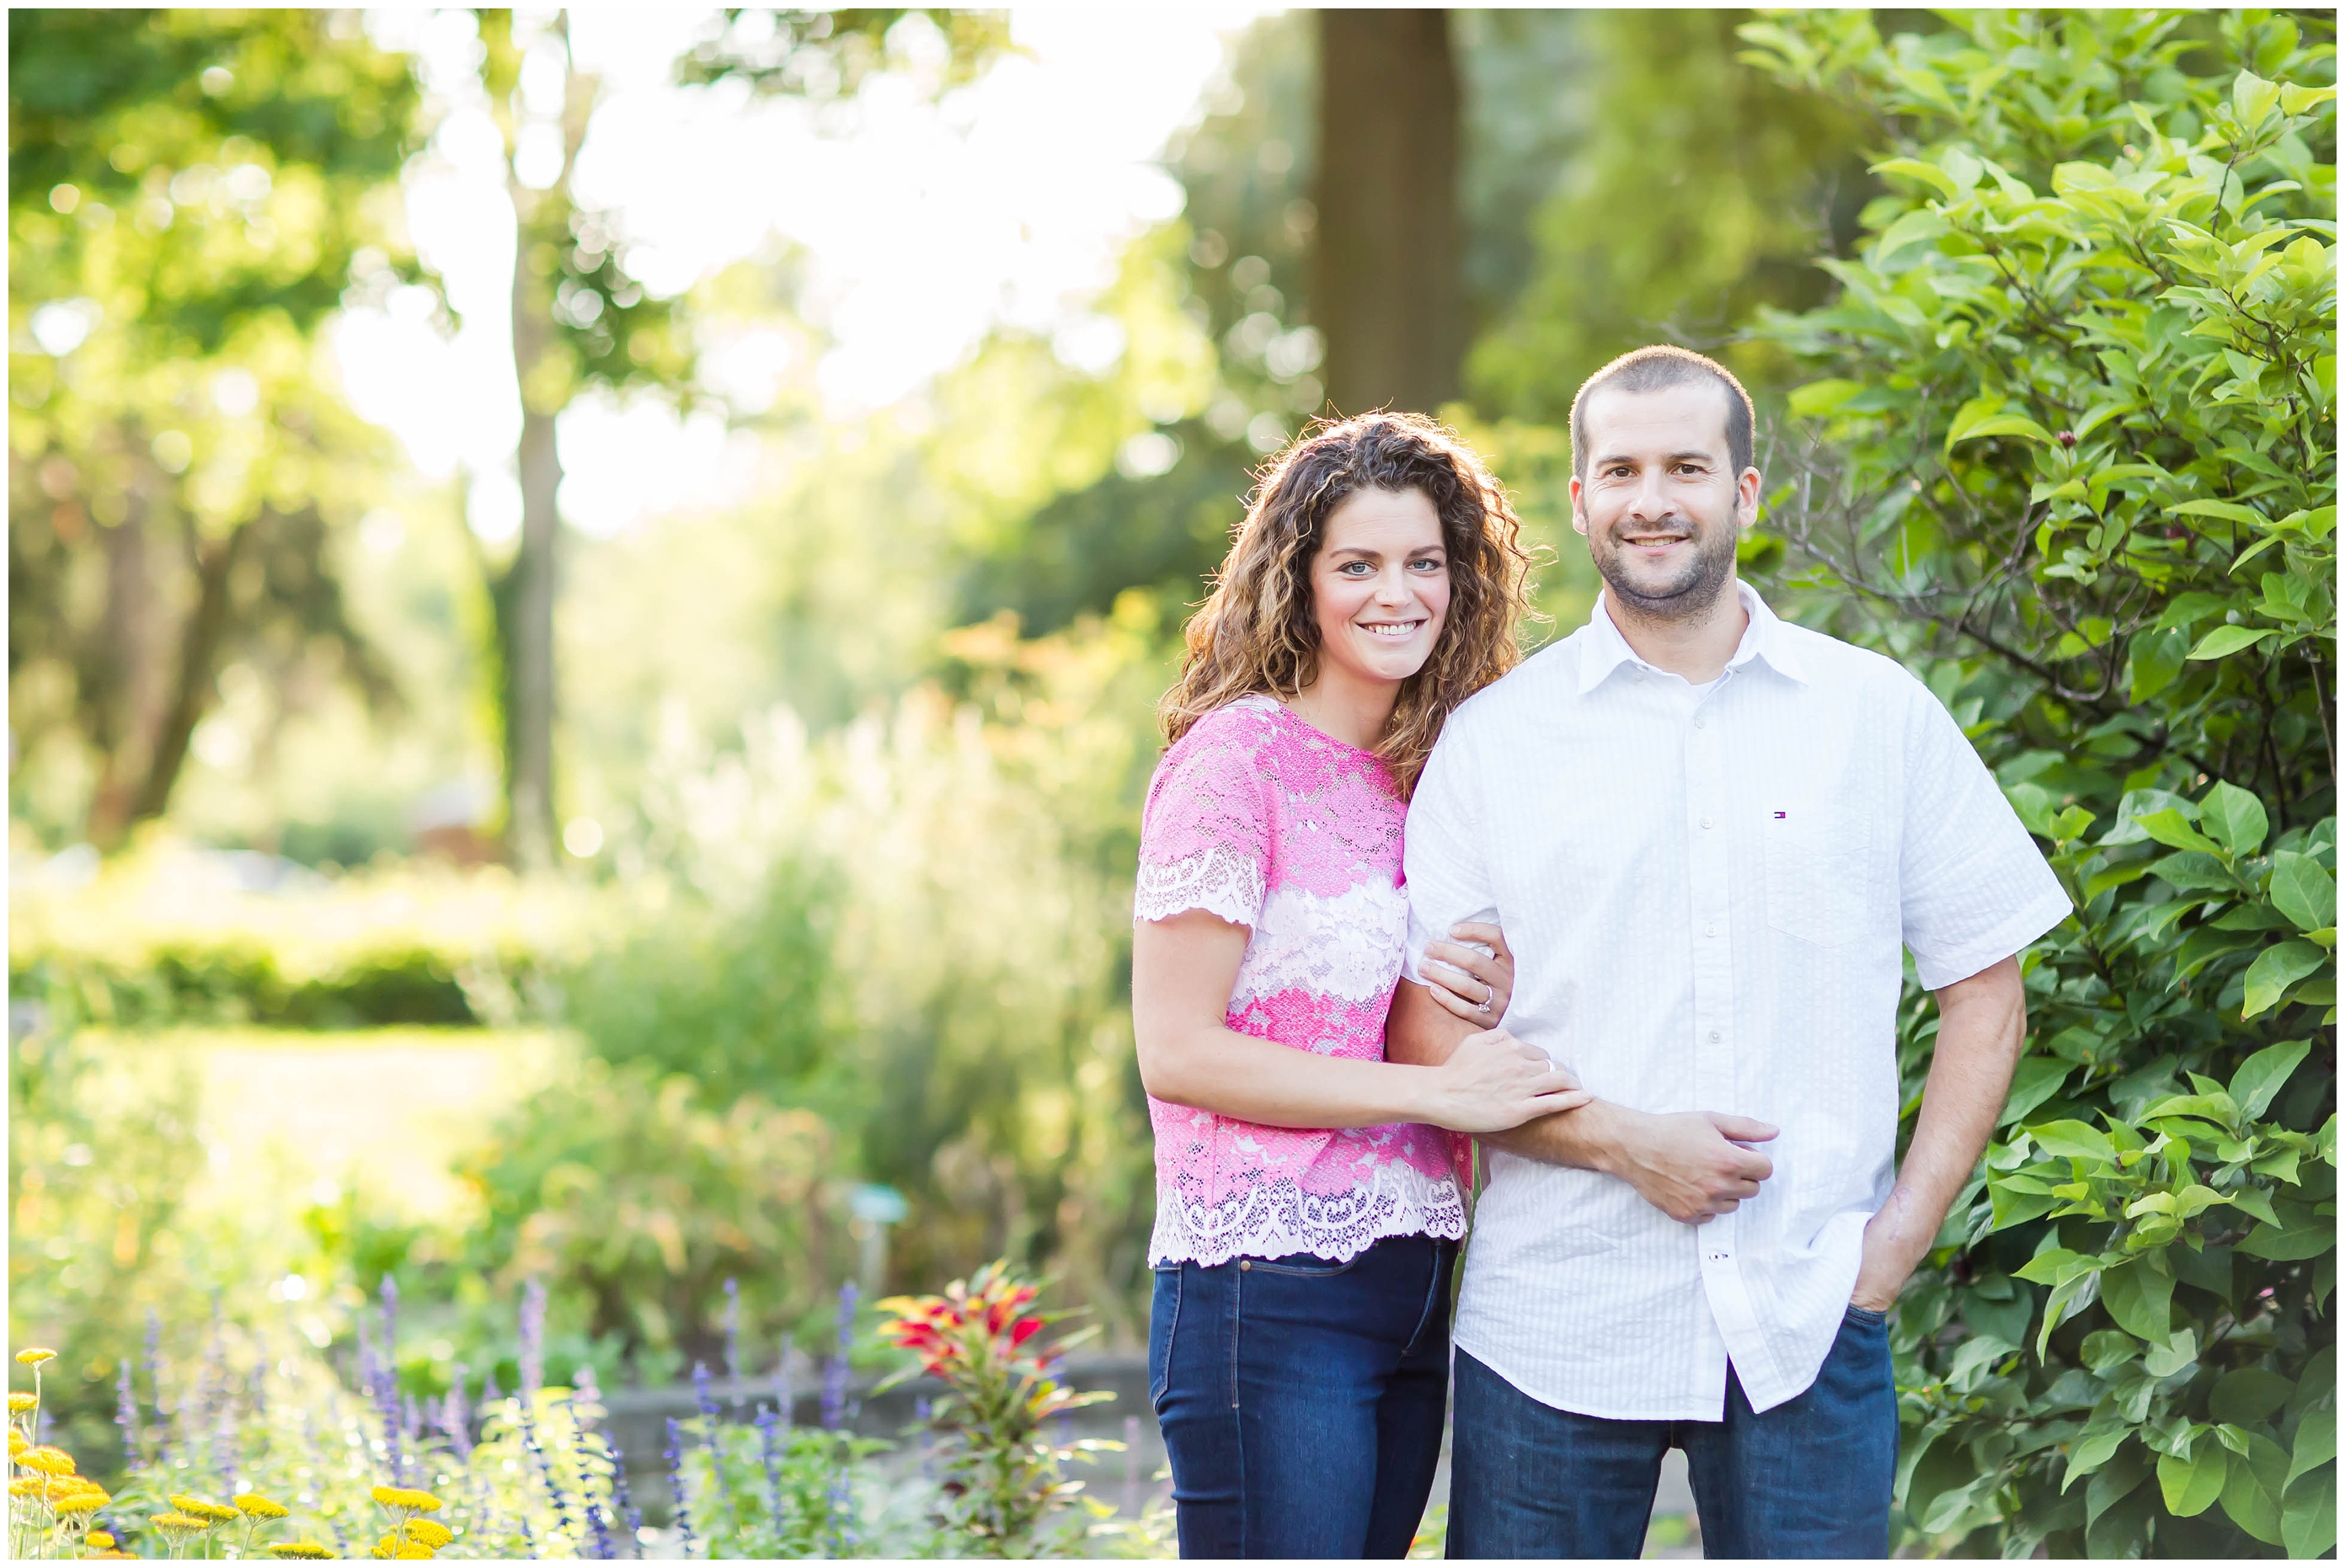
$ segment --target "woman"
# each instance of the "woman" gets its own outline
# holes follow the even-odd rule
[[[1384,1062],[1383,1028],[1407,941],[1401,855],[1405,801],[1449,711],[1514,663],[1526,561],[1504,494],[1471,452],[1439,427],[1412,415],[1372,414],[1319,430],[1268,468],[1210,596],[1190,624],[1183,674],[1162,705],[1170,744],[1149,790],[1135,900],[1134,1030],[1157,1142],[1151,1388],[1171,1459],[1183,1556],[1402,1556],[1417,1525],[1436,1465],[1447,1389],[1448,1275],[1465,1226],[1471,1132],[1503,1129],[1587,1100],[1543,1056],[1492,1027],[1435,1069]],[[1495,1026],[1513,977],[1494,927],[1453,931],[1494,950],[1435,943],[1427,955],[1457,966],[1433,993],[1455,1012]]]

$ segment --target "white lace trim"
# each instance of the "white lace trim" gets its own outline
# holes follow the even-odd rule
[[[1369,1179],[1340,1193],[1306,1193],[1293,1178],[1264,1176],[1214,1205],[1186,1196],[1159,1179],[1156,1215],[1149,1249],[1151,1264],[1193,1260],[1211,1268],[1238,1257],[1274,1258],[1304,1253],[1336,1261],[1347,1260],[1384,1237],[1422,1234],[1454,1239],[1466,1236],[1467,1218],[1463,1192],[1453,1176],[1431,1176],[1402,1161],[1379,1164]]]
[[[1139,865],[1134,894],[1134,921],[1158,920],[1193,909],[1203,909],[1233,924],[1253,926],[1262,916],[1265,900],[1264,870],[1259,859],[1230,845],[1219,845],[1174,863],[1160,864],[1143,859]]]
[[[1231,1007],[1235,1012],[1250,1002],[1297,990],[1361,1005],[1385,996],[1396,981],[1406,946],[1408,903],[1403,889],[1365,881],[1330,897],[1287,886],[1272,890],[1265,898],[1234,985]]]

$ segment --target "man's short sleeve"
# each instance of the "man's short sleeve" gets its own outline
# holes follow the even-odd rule
[[[1456,715],[1434,750],[1412,795],[1406,825],[1405,872],[1409,902],[1409,931],[1404,975],[1423,984],[1421,965],[1427,942],[1447,939],[1450,926],[1464,920],[1496,920],[1497,913],[1479,824],[1478,795],[1470,740]]]
[[[2065,919],[2072,906],[2065,892],[1990,773],[1946,710],[1919,682],[1913,682],[1906,723],[1904,811],[1900,866],[1903,934],[1923,986],[1934,990],[1975,975],[2018,952]]]

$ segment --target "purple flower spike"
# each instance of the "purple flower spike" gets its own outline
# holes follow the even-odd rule
[[[625,1455],[617,1443],[606,1434],[604,1439],[612,1461],[614,1502],[620,1519],[626,1526],[632,1543],[640,1543],[643,1522],[640,1512],[633,1503],[628,1485]]]
[[[525,1283],[520,1314],[520,1344],[519,1358],[523,1393],[525,1398],[533,1397],[543,1384],[543,1344],[547,1300],[545,1289],[543,1282],[533,1278]]]
[[[772,1407],[761,1403],[757,1409],[755,1423],[759,1435],[761,1459],[769,1492],[771,1520],[777,1531],[784,1525],[785,1512],[779,1438],[780,1421]]]
[[[400,1295],[394,1278],[386,1271],[381,1281],[379,1292],[382,1313],[381,1339],[385,1358],[396,1362],[397,1320]]]
[[[681,1428],[674,1417],[665,1421],[668,1444],[665,1451],[673,1498],[673,1514],[685,1558],[690,1559],[695,1553],[695,1540],[691,1523],[683,1460]]]
[[[826,1430],[838,1431],[852,1414],[848,1402],[848,1356],[853,1341],[853,1329],[859,1291],[851,1280],[839,1287],[836,1351],[826,1368],[823,1404],[823,1420]]]
[[[117,1380],[117,1424],[121,1430],[126,1466],[135,1472],[139,1468],[142,1444],[137,1411],[132,1386],[132,1373],[129,1361],[126,1359],[120,1365]]]
[[[609,1528],[608,1518],[602,1505],[590,1495],[585,1505],[592,1535],[592,1546],[596,1560],[612,1561],[617,1558],[616,1546]]]
[[[719,1409],[711,1386],[711,1378],[704,1362],[695,1361],[691,1371],[696,1403],[706,1428],[706,1437],[713,1445],[719,1415]]]

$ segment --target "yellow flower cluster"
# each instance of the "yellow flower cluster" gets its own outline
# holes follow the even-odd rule
[[[176,1493],[169,1495],[168,1500],[176,1510],[184,1514],[191,1515],[210,1524],[237,1522],[240,1516],[238,1509],[204,1498],[189,1494]]]
[[[273,1520],[286,1517],[289,1512],[283,1505],[258,1493],[237,1494],[232,1500],[236,1509],[248,1517],[259,1520]]]
[[[428,1560],[452,1539],[452,1531],[434,1521],[417,1516],[441,1510],[443,1502],[431,1492],[408,1488],[379,1486],[371,1489],[371,1497],[392,1515],[394,1527],[371,1548],[371,1556],[381,1559]]]
[[[300,1542],[271,1544],[268,1549],[273,1557],[288,1560],[331,1560],[335,1555],[334,1550],[316,1542],[304,1541]]]
[[[8,1395],[8,1410],[12,1415],[28,1413],[38,1407],[39,1400],[37,1394],[23,1391],[11,1391]]]

